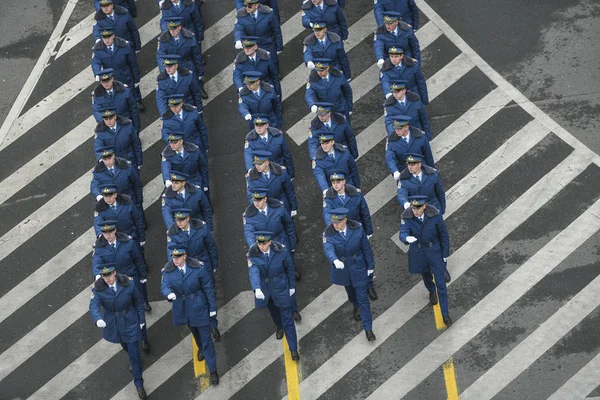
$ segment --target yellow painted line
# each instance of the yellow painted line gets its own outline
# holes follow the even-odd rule
[[[207,368],[206,361],[198,361],[197,357],[198,347],[192,335],[192,348],[193,350],[192,357],[194,364],[194,373],[196,378],[200,377],[199,378],[200,382],[200,391],[202,392],[206,390],[210,385],[209,372]]]
[[[300,378],[299,373],[299,362],[292,360],[291,355],[287,341],[287,339],[284,335],[283,341],[282,339],[283,345],[284,359],[285,365],[287,386],[288,392],[287,400],[300,400],[299,382]]]
[[[459,398],[455,372],[454,366],[452,357],[443,363],[443,371],[447,394],[447,400],[458,400]]]
[[[443,321],[443,319],[439,302],[439,295],[438,298],[438,302],[437,304],[433,306],[434,316],[434,318],[437,330],[442,330],[447,328]],[[432,273],[432,277],[435,285],[435,278]],[[436,297],[437,295],[437,287],[436,289]]]

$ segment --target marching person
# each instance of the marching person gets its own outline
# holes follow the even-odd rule
[[[384,62],[386,53],[388,55],[389,48],[393,46],[403,48],[405,55],[415,59],[419,63],[421,63],[420,46],[419,42],[411,27],[407,23],[400,21],[400,14],[396,12],[386,11],[383,16],[383,24],[379,25],[374,34],[374,50],[377,61],[377,65],[380,69]]]
[[[201,188],[208,188],[209,184],[208,163],[205,153],[194,144],[183,140],[183,134],[176,132],[172,132],[168,137],[169,144],[162,150],[161,169],[163,180],[167,185],[170,180],[171,171],[182,172],[188,175],[187,181]]]
[[[321,146],[316,152],[314,161],[312,159],[312,166],[313,174],[319,187],[324,195],[326,191],[331,185],[329,178],[332,169],[343,170],[347,181],[356,188],[360,188],[360,181],[357,163],[344,145],[336,144],[331,133],[322,131],[317,131],[312,134],[318,135]]]
[[[305,94],[305,101],[311,112],[316,113],[318,109],[317,102],[329,102],[333,103],[332,110],[346,116],[347,120],[350,120],[349,116],[352,114],[353,102],[353,98],[352,89],[346,78],[340,70],[330,67],[331,60],[324,58],[314,58],[315,69],[310,72]]]
[[[311,122],[309,127],[308,144],[308,150],[310,159],[314,161],[316,153],[320,146],[319,139],[313,132],[324,131],[333,134],[333,140],[337,143],[346,146],[355,160],[358,158],[358,149],[355,135],[347,119],[343,114],[332,111],[333,103],[325,102],[318,102],[314,104],[317,106],[316,116]]]
[[[261,81],[262,72],[258,71],[246,71],[242,73],[245,86],[240,90],[238,96],[238,112],[248,123],[248,131],[252,130],[254,127],[252,119],[252,115],[257,114],[263,114],[268,116],[272,126],[281,130],[283,123],[283,110],[280,98],[272,85]]]
[[[193,105],[184,103],[185,94],[176,93],[167,96],[167,102],[169,109],[161,116],[162,122],[161,135],[165,144],[169,144],[169,135],[175,132],[183,134],[183,140],[194,144],[200,148],[203,152],[207,152],[209,148],[209,142],[208,131],[201,114]]]
[[[304,39],[303,59],[307,67],[311,70],[315,68],[315,64],[314,60],[318,58],[324,58],[331,59],[331,66],[343,72],[347,80],[351,81],[351,73],[349,60],[344,48],[342,40],[338,34],[331,32],[327,32],[327,26],[325,21],[311,21],[313,33]]]
[[[138,29],[134,21],[127,8],[113,4],[113,0],[99,0],[100,10],[97,11],[94,16],[95,23],[93,27],[93,36],[98,42],[101,38],[100,34],[106,27],[114,27],[114,31],[116,36],[126,40],[130,43],[136,53],[140,51],[142,46]]]
[[[383,103],[386,129],[389,134],[393,129],[391,115],[403,115],[411,117],[411,122],[412,126],[425,132],[430,141],[432,138],[431,127],[429,118],[424,106],[418,94],[407,91],[407,81],[403,80],[390,81],[390,88],[392,92],[392,96],[387,97]]]
[[[419,10],[415,3],[415,0],[375,0],[373,9],[378,27],[384,23],[384,13],[388,11],[398,12],[401,20],[410,25],[415,33],[419,27]]]
[[[94,130],[95,134],[94,141],[94,152],[98,155],[100,149],[108,147],[114,149],[116,156],[130,162],[134,169],[141,169],[143,162],[143,157],[142,146],[138,132],[130,119],[117,115],[117,111],[115,107],[108,107],[100,110],[102,121],[97,124]]]
[[[380,80],[383,93],[386,98],[392,96],[391,82],[396,81],[406,81],[406,85],[409,92],[413,92],[419,95],[423,105],[429,105],[428,92],[425,78],[418,63],[415,62],[412,58],[404,56],[404,50],[400,47],[391,46],[388,50],[389,58],[385,60],[380,71]]]
[[[268,83],[274,87],[277,94],[281,99],[281,88],[279,75],[279,71],[275,65],[269,52],[258,47],[258,42],[259,38],[254,36],[244,36],[242,39],[243,51],[239,52],[234,60],[233,81],[239,93],[245,86],[243,78],[243,73],[247,71],[257,71],[262,73],[260,80],[264,82]]]
[[[328,30],[340,36],[342,41],[347,40],[349,34],[346,19],[341,7],[338,4],[337,0],[305,0],[302,4],[302,24],[307,29],[312,29],[314,24],[312,21],[320,20],[325,22]]]
[[[101,82],[92,93],[92,111],[96,122],[102,122],[102,117],[100,110],[110,107],[115,107],[118,115],[132,120],[134,126],[138,133],[141,131],[141,126],[139,110],[130,88],[122,82],[115,80],[114,75],[114,69],[108,68],[99,71],[96,78]]]
[[[98,202],[102,197],[101,186],[108,184],[117,184],[118,192],[127,195],[133,200],[135,205],[143,212],[143,187],[139,177],[139,172],[133,168],[130,162],[124,159],[116,157],[112,146],[108,146],[98,149],[97,158],[101,159],[96,164],[92,170],[92,179],[90,185],[90,190],[91,194]]]
[[[212,233],[213,227],[212,209],[208,199],[200,187],[188,182],[189,176],[183,172],[171,171],[170,179],[165,182],[166,189],[162,196],[162,216],[167,229],[175,222],[173,216],[173,209],[186,208],[191,209],[191,217],[204,220]]]
[[[203,105],[198,81],[191,70],[179,65],[180,56],[176,54],[166,54],[163,59],[164,69],[157,77],[156,99],[158,111],[161,116],[169,110],[168,96],[180,93],[183,95],[183,100],[185,104],[193,105],[200,116],[203,112]]]
[[[422,154],[426,165],[433,167],[435,166],[432,152],[430,144],[424,132],[416,128],[408,126],[412,118],[401,115],[393,115],[388,117],[393,121],[392,127],[394,132],[389,133],[386,140],[385,153],[385,160],[390,172],[396,180],[400,180],[400,172],[405,168],[406,162],[406,155],[409,153],[415,153]]]

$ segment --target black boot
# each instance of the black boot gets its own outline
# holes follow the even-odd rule
[[[219,381],[219,376],[217,372],[218,371],[215,371],[210,373],[211,379],[211,384],[214,385],[218,385],[220,380]]]
[[[453,322],[449,316],[450,315],[443,315],[443,321],[446,326],[449,327],[451,326]]]
[[[292,360],[297,361],[300,359],[299,353],[296,351],[291,351],[291,356]]]
[[[150,351],[150,345],[148,341],[149,340],[142,340],[141,343],[141,347],[144,352],[147,353]]]
[[[141,399],[146,399],[147,397],[146,391],[145,390],[143,386],[139,386],[138,388],[137,386],[138,397]]]
[[[214,328],[211,328],[211,334],[214,341],[220,341],[220,332],[216,327],[212,327]]]
[[[209,98],[209,97],[203,86],[200,88],[200,92],[202,99],[206,99],[205,100]]]
[[[145,303],[144,308],[145,311],[147,312],[152,311],[152,308],[150,304],[149,303]]]
[[[448,283],[451,281],[451,277],[447,269],[446,268],[445,275],[445,282]]]
[[[281,340],[283,337],[284,333],[283,329],[277,329],[276,335],[276,339],[279,340]]]
[[[292,316],[295,322],[299,322],[303,319],[298,311],[294,311],[293,313],[292,311]]]
[[[354,319],[357,321],[361,321],[361,317],[359,309],[360,308],[354,307],[353,314]]]
[[[371,287],[367,289],[367,291],[368,295],[371,300],[377,300],[378,296],[374,288],[372,287]]]
[[[144,111],[145,109],[145,108],[144,104],[140,101],[141,102],[137,102],[137,105],[140,112]]]
[[[366,330],[365,332],[367,340],[369,341],[373,341],[377,339],[376,338],[372,330]]]
[[[205,358],[203,352],[201,348],[199,348],[197,353],[197,357],[198,361],[203,361]]]
[[[297,270],[295,270],[295,277],[296,281],[300,281],[301,279],[301,275],[299,271]]]
[[[434,305],[438,304],[438,301],[437,296],[435,292],[430,292],[429,297],[430,304],[433,306]]]

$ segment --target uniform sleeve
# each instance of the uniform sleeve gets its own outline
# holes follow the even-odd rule
[[[277,121],[277,126],[282,129],[283,121],[283,110],[280,97],[279,96],[274,90],[272,93],[272,106],[276,116]]]
[[[92,98],[92,113],[96,122],[98,122],[102,121],[102,117],[100,111],[101,107],[100,103],[96,101],[96,97],[92,92],[91,100]]]
[[[98,179],[96,177],[94,173],[90,184],[90,192],[93,198],[96,199],[96,198],[100,193],[99,187],[100,183]]]
[[[196,74],[198,78],[200,78],[204,76],[204,66],[201,55],[200,48],[196,42],[196,38],[194,38],[194,42],[192,46],[191,45],[192,55],[193,59],[196,70]]]
[[[98,153],[100,148],[101,148],[106,145],[105,144],[101,137],[96,133],[95,133],[93,149],[94,153],[94,158],[97,162],[98,158],[97,153]]]
[[[347,79],[351,79],[351,75],[350,64],[347,54],[345,51],[342,43],[339,43],[338,49],[336,50],[339,62],[344,74],[346,78]]]
[[[244,102],[243,101],[242,97],[238,95],[238,112],[243,119],[247,114],[251,114],[249,110],[248,105]]]
[[[361,234],[362,232],[361,241],[361,247],[364,258],[367,264],[367,268],[370,269],[374,269],[375,267],[375,262],[374,257],[370,243],[365,232],[361,227]]]
[[[248,141],[245,141],[244,146],[244,159],[245,169],[246,171],[252,168],[253,166],[253,150],[251,146]]]
[[[348,148],[349,151],[351,155],[355,160],[359,157],[357,143],[355,135],[351,127],[350,122],[349,124],[347,120],[344,129],[344,134]]]
[[[310,21],[309,17],[304,10],[303,12],[302,10],[301,18],[303,27],[306,29],[312,29],[310,26]]]
[[[298,206],[295,190],[294,186],[290,179],[289,175],[286,173],[283,179],[282,183],[283,189],[290,204],[291,210],[297,210]]]
[[[235,6],[236,10],[244,7],[244,3],[243,0],[234,0],[235,4]]]
[[[134,126],[137,129],[138,137],[141,130],[141,122],[139,109],[131,91],[129,88],[126,88],[125,91],[127,105],[130,117]]]
[[[404,184],[403,185],[402,180],[401,180],[397,182],[397,199],[399,204],[403,209],[404,203],[408,202],[408,198],[409,194],[407,189],[406,188],[406,183]]]
[[[104,264],[103,258],[99,255],[95,249],[94,250],[92,256],[92,276],[95,277],[95,276],[100,274],[100,265]]]
[[[131,70],[134,81],[134,83],[139,83],[141,79],[141,76],[139,67],[136,55],[131,46],[128,46],[128,51],[126,57]]]
[[[440,212],[442,215],[445,214],[446,204],[446,199],[445,192],[443,188],[443,186],[438,175],[438,179],[434,187],[434,190],[437,198],[440,205]]]
[[[160,83],[157,83],[156,94],[156,102],[159,114],[161,116],[168,110],[167,99],[166,91],[161,87]],[[164,124],[162,130],[163,132],[162,137],[163,135],[163,140],[165,139],[164,132]]]
[[[360,180],[358,167],[354,159],[348,154],[347,160],[347,164],[349,169],[350,175],[352,178],[353,183],[356,188],[360,188]]]
[[[100,0],[94,0],[94,6],[96,11],[100,11],[101,7],[100,9],[100,3],[99,5]]]
[[[139,241],[143,242],[146,241],[145,234],[144,224],[142,216],[142,212],[143,212],[139,207],[134,204],[132,204],[132,218],[138,235]]]
[[[401,242],[408,245],[410,243],[406,242],[406,237],[411,236],[411,232],[410,229],[406,223],[404,219],[401,219],[400,224],[399,238]]]
[[[383,11],[384,13],[383,7],[379,1],[375,0],[373,8],[374,14],[376,20],[377,26],[381,26],[383,23]]]
[[[374,49],[375,57],[378,61],[380,59],[385,59],[384,48],[385,47],[383,41],[377,38],[377,33],[374,33]]]
[[[252,263],[250,258],[248,258],[248,268],[249,278],[252,289],[253,290],[260,289],[261,287],[261,283],[260,272],[258,266],[257,266]]]
[[[338,6],[336,12],[336,17],[337,23],[340,28],[340,36],[342,40],[343,41],[347,40],[348,36],[348,29],[346,19],[343,11],[341,7]]]
[[[94,77],[94,79],[103,68],[101,58],[97,56],[95,52],[93,52],[92,58],[91,67]]]
[[[135,51],[139,51],[142,47],[140,37],[139,31],[132,16],[128,16],[129,18],[127,22],[127,26],[130,33],[131,37],[133,40],[133,47]]]
[[[408,44],[411,50],[411,54],[413,58],[415,58],[419,64],[420,65],[421,64],[420,45],[414,33],[410,32],[409,36],[408,37]]]
[[[325,176],[325,173],[322,167],[318,165],[318,163],[314,160],[312,160],[313,166],[312,164],[312,168],[313,174],[321,191],[325,190],[329,187],[328,182]]]
[[[163,298],[167,299],[167,297],[170,293],[174,293],[174,291],[168,279],[165,279],[165,273],[163,270],[162,275],[163,275],[161,281],[161,294],[165,297]]]
[[[103,317],[101,313],[101,302],[100,300],[93,290],[92,289],[92,294],[89,305],[89,311],[92,319],[94,323],[95,324],[98,320],[103,319]]]
[[[201,190],[205,191],[204,190],[204,188],[208,188],[210,185],[209,173],[208,168],[208,161],[204,152],[201,149],[201,154],[199,154],[198,161],[198,167],[201,175],[202,181],[202,185]]]
[[[390,134],[390,133],[394,132],[393,125],[393,121],[391,117],[387,114],[387,109],[388,108],[384,107],[384,118],[386,129],[386,133]]]
[[[233,81],[236,89],[239,91],[239,89],[244,87],[243,81],[243,77],[241,69],[239,68],[237,64],[234,64],[233,73]]]
[[[289,213],[285,209],[282,213],[282,224],[285,230],[290,242],[290,251],[294,251],[296,248],[296,240],[295,225]]]
[[[348,105],[348,111],[352,112],[353,106],[353,98],[352,89],[350,85],[347,81],[344,81],[343,85],[341,87],[342,92],[345,99]]]
[[[449,235],[444,221],[442,216],[440,214],[439,218],[439,222],[436,227],[438,231],[438,236],[440,241],[442,253],[442,257],[445,258],[449,257],[450,253],[450,248]]]
[[[213,236],[211,232],[207,232],[204,241],[205,246],[207,249],[212,262],[213,267],[213,271],[218,269],[218,258],[219,260],[217,246]]]
[[[143,157],[142,144],[138,133],[135,127],[132,126],[132,138],[134,151],[136,162],[138,166],[142,166],[143,164]]]
[[[157,46],[156,61],[158,67],[159,73],[164,71],[165,70],[164,63],[163,65],[164,60],[163,55],[167,53],[165,53],[165,49],[160,41],[160,35],[157,40],[158,44]]]
[[[418,88],[419,94],[424,105],[428,105],[429,103],[428,92],[425,78],[419,65],[416,65],[416,70],[414,75],[416,83]]]
[[[311,87],[310,83],[307,83],[305,94],[305,101],[309,109],[317,102],[315,90]]]
[[[209,151],[209,139],[208,130],[204,121],[200,114],[199,116],[198,114],[196,123],[200,138],[201,145],[202,143],[201,150]]]
[[[432,138],[432,134],[431,130],[430,121],[427,113],[424,106],[423,106],[418,110],[419,118],[420,122],[423,129],[426,134],[428,139],[431,140]]]
[[[163,220],[167,229],[174,223],[174,219],[172,213],[171,207],[168,205],[163,196],[161,209]]]
[[[255,237],[254,233],[255,231],[255,227],[250,223],[248,223],[245,216],[243,216],[243,226],[244,236],[247,246],[250,247],[255,243]]]
[[[235,23],[234,28],[234,38],[233,42],[240,41],[243,36],[245,36],[245,31],[243,26],[242,23],[241,24],[239,20]]]
[[[204,23],[201,15],[199,11],[198,7],[194,6],[192,8],[191,16],[196,32],[198,36],[196,38],[198,42],[202,42],[204,39]]]
[[[144,304],[144,300],[142,295],[135,285],[132,282],[129,284],[133,286],[132,297],[134,307],[135,305],[136,312],[138,316],[138,324],[146,323],[145,316]]]
[[[190,71],[192,74],[190,81],[191,81],[190,86],[190,90],[193,102],[197,109],[198,115],[200,119],[203,112],[203,104],[200,92],[200,85],[198,79],[197,80],[194,74]],[[166,105],[166,100],[165,103]]]
[[[273,56],[270,56],[269,59],[268,74],[272,81],[275,91],[280,97],[282,92],[281,88],[281,84],[279,75],[280,75],[277,65],[275,64]],[[282,99],[279,100],[282,101]]]
[[[143,203],[143,186],[140,179],[138,174],[134,171],[132,166],[130,166],[130,175],[129,182],[133,189],[135,194],[135,198],[133,198],[134,204],[141,206]]]
[[[285,256],[283,262],[284,269],[285,269],[288,280],[289,286],[291,288],[295,288],[296,286],[295,271],[295,265],[292,259],[290,252],[286,249],[285,251],[284,249]]]
[[[329,260],[330,264],[333,264],[333,260],[334,261],[338,259],[338,257],[335,250],[335,245],[330,242],[325,234],[323,234],[323,245],[325,257]]]
[[[284,160],[284,164],[291,179],[295,177],[295,170],[291,152],[290,151],[285,139],[285,135],[281,135],[282,140],[281,145],[281,150]]]
[[[420,28],[419,27],[419,10],[414,0],[409,0],[408,2],[408,6],[410,10],[412,18],[412,24],[411,24],[414,31],[415,31]]]
[[[171,164],[169,160],[168,160],[163,156],[161,159],[161,170],[163,182],[169,179],[171,170]]]
[[[385,161],[388,168],[388,169],[392,175],[396,172],[399,172],[398,167],[398,162],[395,151],[393,149],[391,144],[390,144],[388,139],[386,139]]]
[[[309,128],[308,141],[307,139],[308,144],[308,151],[310,160],[315,160],[316,152],[318,150],[319,146],[318,139],[311,133],[310,126]]]
[[[324,197],[323,200],[323,209],[322,213],[325,226],[326,226],[331,223],[330,218],[331,214],[329,211],[330,209],[335,208],[328,200],[328,199]]]
[[[372,235],[374,231],[373,230],[372,222],[370,212],[366,201],[364,196],[360,195],[359,211],[360,213],[361,222],[365,231],[366,235]]]
[[[137,246],[131,241],[131,256],[141,280],[143,279],[147,279],[147,268],[143,258]]]
[[[385,73],[381,72],[380,75],[380,82],[383,94],[385,96],[389,93],[391,93],[389,75]]]
[[[161,135],[164,143],[168,145],[169,143],[168,139],[169,135],[169,132],[171,129],[169,125],[169,123],[164,120],[162,120]]]
[[[210,204],[207,198],[202,189],[198,189],[201,194],[201,198],[199,203],[199,207],[200,207],[203,219],[206,222],[207,226],[212,233],[213,229],[213,221],[212,210],[210,206]]]
[[[95,233],[95,236],[96,238],[100,236],[101,232],[98,226],[98,224],[105,218],[102,218],[97,212],[93,215],[95,215],[93,219],[93,225]]]
[[[94,23],[92,30],[92,33],[94,40],[101,39],[101,37],[100,33],[101,29],[98,23]]]
[[[422,145],[423,154],[425,158],[425,161],[427,165],[432,167],[435,168],[435,163],[432,150],[430,144],[429,139],[428,141],[425,137],[425,142],[423,146]]]
[[[213,285],[205,266],[205,268],[201,268],[202,272],[200,279],[201,286],[204,293],[207,299],[208,304],[209,308],[209,312],[217,312],[217,305],[216,298]]]

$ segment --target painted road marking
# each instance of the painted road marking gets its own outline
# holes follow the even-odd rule
[[[300,400],[299,381],[300,380],[299,373],[299,361],[297,362],[292,359],[287,338],[285,335],[282,341],[285,367],[287,388],[288,394],[288,398],[294,400]]]

